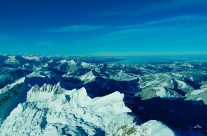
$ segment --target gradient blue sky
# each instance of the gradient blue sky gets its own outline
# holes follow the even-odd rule
[[[0,53],[19,54],[35,54],[58,55],[128,55],[173,54],[207,54],[207,0],[0,0]]]

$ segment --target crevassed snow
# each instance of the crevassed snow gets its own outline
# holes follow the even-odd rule
[[[49,136],[70,135],[88,135],[92,135],[96,134],[101,135],[121,135],[144,136],[157,136],[160,134],[162,135],[173,136],[174,134],[169,128],[162,124],[156,121],[148,122],[144,123],[143,125],[139,126],[134,123],[134,118],[133,116],[126,114],[132,111],[124,105],[123,101],[124,95],[119,92],[115,92],[106,96],[93,98],[93,99],[88,96],[85,88],[70,90],[66,90],[60,87],[60,85],[58,84],[54,86],[45,84],[41,87],[35,86],[30,89],[27,93],[27,97],[25,102],[21,103],[14,109],[3,123],[0,128],[1,135],[26,135],[35,136],[44,135]]]

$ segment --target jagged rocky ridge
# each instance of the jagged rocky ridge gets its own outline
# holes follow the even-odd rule
[[[0,135],[69,135],[130,135],[165,135],[161,133],[168,133],[168,135],[205,135],[207,127],[206,124],[207,119],[206,115],[207,111],[206,105],[207,101],[206,96],[206,63],[177,62],[133,65],[112,63],[108,63],[108,59],[92,58],[45,57],[41,56],[0,56],[0,64],[1,68],[0,73],[0,113]],[[167,124],[171,129],[170,129],[163,124]],[[158,130],[159,134],[154,132]]]
[[[118,92],[115,92],[106,96],[101,97],[97,97],[92,100],[87,94],[85,88],[70,90],[66,90],[60,87],[59,83],[53,86],[44,84],[42,87],[37,86],[33,86],[27,93],[25,101],[20,103],[15,107],[7,118],[3,122],[0,129],[1,135],[52,135],[56,136],[63,135],[81,135],[85,136],[90,135],[135,135],[133,136],[151,135],[159,130],[159,134],[166,134],[170,136],[174,134],[169,128],[162,124],[156,121],[150,121],[145,123],[140,126],[134,121],[135,119],[134,117],[127,114],[132,111],[124,105],[123,99],[124,95]]]

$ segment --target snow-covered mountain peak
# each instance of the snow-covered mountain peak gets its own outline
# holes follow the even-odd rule
[[[42,57],[36,56],[30,55],[32,56],[22,56],[24,59],[29,60],[40,61],[40,58]]]
[[[88,83],[94,81],[96,77],[92,71],[90,71],[80,76],[79,79],[85,83]]]
[[[119,92],[115,92],[111,94],[102,97],[90,98],[87,94],[86,88],[68,90],[61,88],[60,84],[52,85],[45,84],[40,87],[36,85],[30,89],[27,93],[25,102],[19,103],[17,107],[13,110],[3,123],[0,129],[1,135],[44,135],[48,136],[49,135],[55,136],[62,135],[87,135],[91,136],[96,134],[105,135],[112,135],[118,133],[118,135],[124,135],[129,134],[133,136],[148,136],[148,134],[152,134],[149,125],[139,126],[134,122],[134,117],[127,114],[132,111],[126,107],[123,101],[124,95]],[[157,127],[151,127],[156,130],[164,129],[164,132],[170,136],[174,135],[170,129],[163,125],[158,122],[154,123]]]
[[[76,65],[78,63],[74,60],[60,60],[61,65],[62,64],[67,63],[69,65]]]
[[[28,91],[27,96],[27,100],[16,107],[7,118],[2,125],[1,129],[8,129],[7,133],[12,134],[22,134],[26,133],[31,134],[35,132],[38,136],[47,133],[48,129],[56,125],[58,134],[62,134],[63,132],[59,130],[63,126],[67,127],[68,131],[67,134],[77,135],[85,135],[83,134],[92,135],[98,132],[97,128],[105,131],[109,123],[116,115],[123,114],[127,114],[127,112],[131,112],[131,110],[124,106],[123,95],[118,92],[114,92],[114,93],[104,97],[95,98],[93,99],[88,96],[84,87],[78,90],[75,89],[70,91],[65,89],[61,88],[59,84],[54,86],[45,84],[41,87],[34,86]],[[41,123],[45,119],[45,125],[42,129]],[[28,127],[34,128],[34,130],[31,129],[29,132]],[[29,121],[33,122],[29,125],[27,122]],[[32,118],[25,116],[32,115]]]
[[[15,56],[8,56],[8,59],[4,61],[6,62],[3,63],[8,64],[15,64],[15,65],[19,64],[19,62],[16,58]]]

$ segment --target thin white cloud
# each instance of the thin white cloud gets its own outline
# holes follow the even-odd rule
[[[157,52],[169,52],[170,50],[174,51],[178,51],[182,53],[186,50],[186,53],[196,51],[199,53],[203,50],[206,50],[205,46],[207,45],[206,41],[207,37],[206,33],[207,27],[206,23],[198,23],[201,21],[206,20],[207,22],[207,17],[195,16],[179,16],[181,17],[168,18],[147,22],[143,24],[139,24],[134,26],[130,26],[122,27],[117,30],[103,35],[98,38],[92,40],[87,43],[82,44],[97,50],[97,52],[109,52],[113,49],[120,53],[125,52],[150,52],[148,51]],[[173,25],[159,25],[161,24],[165,24],[181,22],[191,22],[197,20],[198,22],[196,25],[194,24],[189,27]]]
[[[58,27],[47,29],[42,31],[45,32],[55,32],[59,33],[64,32],[90,32],[102,30],[107,30],[114,31],[126,29],[130,29],[145,27],[152,27],[158,25],[190,25],[195,24],[201,22],[207,22],[207,16],[193,15],[181,15],[183,16],[178,16],[172,17],[162,18],[158,20],[154,20],[147,22],[139,24],[134,25],[122,26],[110,26],[92,25],[74,25]]]
[[[119,27],[122,29],[125,29],[141,27],[146,27],[162,25],[182,25],[182,26],[186,25],[186,26],[190,25],[194,25],[198,23],[200,25],[199,23],[206,23],[207,21],[207,16],[191,15],[182,15],[184,16],[179,16],[163,18],[158,20],[155,20],[139,24],[135,25],[123,26]]]
[[[113,29],[107,33],[103,33],[95,38],[84,40],[80,40],[80,42],[73,44],[79,47],[84,48],[84,51],[90,53],[96,50],[97,53],[110,53],[111,49],[116,51],[110,54],[122,53],[126,52],[127,53],[136,55],[142,52],[150,54],[154,52],[166,54],[171,50],[174,51],[172,54],[178,50],[178,54],[196,53],[200,54],[202,50],[207,50],[203,47],[207,45],[206,38],[207,40],[206,29],[207,31],[207,26],[205,22],[207,22],[207,16],[187,15],[184,16],[177,16],[169,18],[165,18],[144,23],[131,26],[119,26],[121,27],[115,26],[101,27],[99,30],[106,28],[109,29]],[[69,27],[67,32],[76,32],[89,31],[94,29],[80,29],[80,27]],[[72,28],[77,28],[72,31]],[[38,45],[43,45],[42,42]],[[178,24],[184,24],[182,25],[176,25]],[[186,27],[186,23],[188,27]]]
[[[108,27],[104,26],[89,25],[71,25],[69,26],[64,26],[60,27],[52,28],[45,30],[45,32],[82,32],[95,31],[103,29],[105,29]]]

